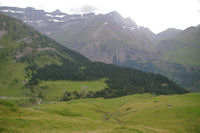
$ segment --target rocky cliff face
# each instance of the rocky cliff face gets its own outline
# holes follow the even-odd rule
[[[83,15],[79,14],[75,14],[71,15],[64,13],[59,10],[57,10],[53,12],[46,12],[43,10],[37,10],[31,7],[26,8],[8,7],[0,7],[0,13],[13,17],[14,17],[23,21],[27,24],[32,26],[39,31],[43,33],[48,35],[52,33],[51,32],[55,31],[60,30],[65,27],[66,27],[71,24],[74,23],[78,22],[87,18],[95,15],[94,13],[84,14]]]

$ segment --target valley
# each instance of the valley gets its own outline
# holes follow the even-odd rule
[[[114,11],[104,14],[87,13],[83,14],[67,14],[57,10],[52,12],[48,12],[30,7],[24,8],[0,6],[0,132],[5,133],[199,133],[200,129],[199,125],[200,121],[200,79],[200,44],[200,26],[192,26],[182,30],[171,28],[155,35],[150,29],[142,26],[138,26],[131,18],[124,18],[118,12]]]

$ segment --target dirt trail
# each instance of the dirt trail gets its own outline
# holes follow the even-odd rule
[[[11,97],[4,96],[0,96],[0,99],[25,99],[25,97],[21,98]]]

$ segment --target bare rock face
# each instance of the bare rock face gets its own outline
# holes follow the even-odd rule
[[[17,43],[23,42],[23,41],[28,44],[31,43],[32,43],[32,39],[28,37],[24,37],[26,38],[23,38],[17,41]]]
[[[22,57],[32,53],[33,49],[32,47],[26,47],[26,48],[17,52],[16,53],[15,57],[18,59]]]
[[[49,51],[50,50],[55,51],[55,49],[50,47],[45,47],[43,48],[38,48],[35,50],[40,51]]]

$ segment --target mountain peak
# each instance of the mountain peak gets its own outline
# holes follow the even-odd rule
[[[133,27],[137,27],[137,24],[129,17],[125,18],[121,16],[121,14],[116,11],[113,11],[105,15],[109,16],[109,17],[114,19],[117,23],[127,26]]]
[[[34,10],[36,9],[32,7],[28,7],[24,9],[30,10]]]
[[[108,15],[116,17],[122,17],[117,11],[113,11],[107,14]]]
[[[121,25],[124,25],[125,24],[125,20],[117,11],[113,11],[107,14],[106,15],[106,16],[117,23]]]
[[[161,40],[166,40],[171,39],[178,35],[178,34],[182,32],[182,30],[174,28],[169,28],[157,34],[158,38]]]
[[[183,30],[186,31],[192,31],[197,29],[199,27],[197,26],[198,27],[192,26],[189,27]]]
[[[54,11],[53,10],[52,14],[65,14],[62,12],[58,9]]]

